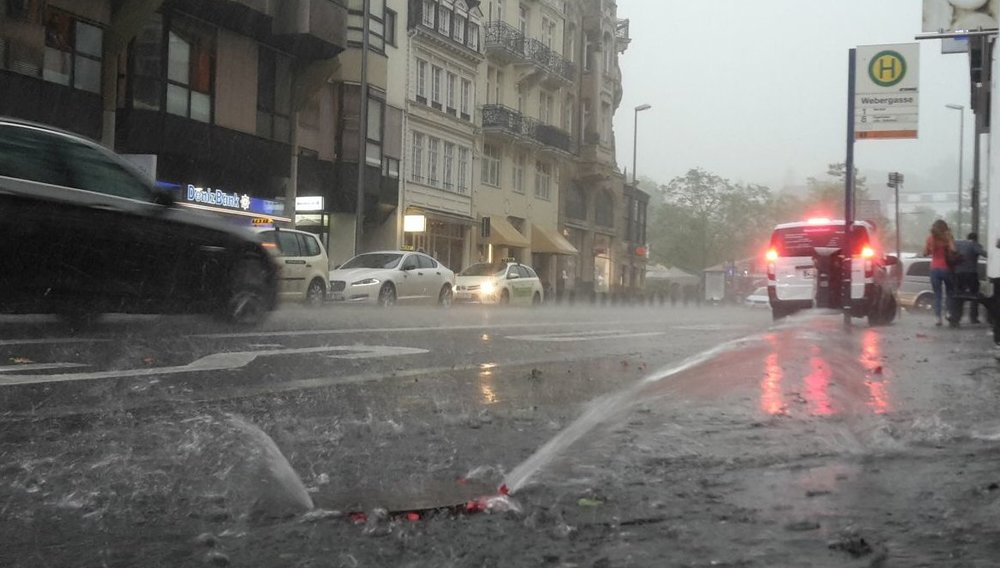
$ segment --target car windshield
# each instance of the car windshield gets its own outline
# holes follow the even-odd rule
[[[458,276],[492,276],[500,274],[505,271],[507,266],[506,263],[477,263],[471,265],[460,272]]]
[[[403,255],[398,253],[370,253],[357,256],[342,265],[340,268],[345,269],[367,268],[370,269],[391,269],[396,267]]]

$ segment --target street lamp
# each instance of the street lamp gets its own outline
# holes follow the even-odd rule
[[[958,210],[957,233],[961,239],[962,231],[962,200],[963,178],[964,136],[964,112],[965,108],[963,105],[951,104],[945,104],[946,108],[957,110],[960,114],[960,129],[959,152],[958,192]]]
[[[632,178],[633,185],[636,185],[636,174],[637,152],[637,125],[638,113],[653,108],[648,104],[642,104],[634,108],[634,128],[633,135],[634,133],[633,148],[633,180]]]

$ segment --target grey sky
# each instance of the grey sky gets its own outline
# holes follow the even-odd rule
[[[615,120],[619,165],[632,170],[633,108],[646,102],[654,107],[639,114],[638,172],[663,182],[698,166],[732,180],[766,184],[776,190],[787,184],[803,184],[806,177],[823,175],[828,163],[843,161],[845,154],[846,103],[848,50],[859,45],[912,42],[921,31],[921,0],[618,0],[618,17],[631,19],[632,44],[621,59],[625,95]],[[896,170],[906,174],[910,189],[955,188],[958,172],[959,111],[944,108],[946,103],[969,105],[968,55],[941,55],[939,40],[921,41],[919,140],[859,141],[856,146],[857,166],[864,172],[879,172],[868,184],[879,190],[886,185],[881,173]],[[971,111],[965,110],[967,181],[971,170]]]

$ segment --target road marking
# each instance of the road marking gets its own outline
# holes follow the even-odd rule
[[[88,342],[92,343],[101,342],[110,342],[112,339],[96,338],[40,338],[38,339],[22,339],[0,340],[0,346],[33,345],[71,343],[83,343]]]
[[[693,325],[688,325],[674,326],[670,329],[685,331],[733,331],[747,329],[751,326],[744,324],[695,324]]]
[[[0,373],[4,373],[28,371],[46,370],[55,369],[85,367],[89,365],[73,363],[33,363],[31,364],[20,364],[16,365],[0,366]]]
[[[429,350],[406,347],[354,345],[356,346],[331,346],[304,348],[218,353],[206,356],[182,366],[131,369],[82,373],[70,373],[46,375],[0,375],[0,386],[54,382],[126,378],[178,374],[197,372],[233,370],[243,368],[259,357],[321,353],[343,352],[337,355],[326,355],[334,358],[353,359],[376,358],[427,353]]]
[[[507,336],[508,339],[527,341],[550,342],[565,342],[588,341],[607,339],[616,339],[642,337],[648,337],[664,335],[667,332],[638,332],[628,333],[621,330],[615,331],[601,330],[603,331],[580,332],[576,332],[557,334],[546,334],[511,336]]]
[[[202,338],[238,338],[261,337],[281,337],[319,335],[333,335],[367,333],[452,331],[478,329],[500,329],[515,328],[585,326],[592,325],[596,322],[567,322],[565,323],[528,323],[506,324],[492,324],[466,325],[443,327],[414,327],[392,328],[365,328],[312,330],[270,331],[192,335],[191,337]],[[603,326],[613,322],[601,322]]]

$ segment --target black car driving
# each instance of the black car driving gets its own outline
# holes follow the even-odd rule
[[[277,303],[277,281],[274,261],[251,232],[214,217],[175,205],[172,194],[157,189],[125,160],[100,145],[72,133],[22,121],[0,117],[0,313],[50,313],[81,322],[103,313],[207,313],[234,323],[258,323]]]

